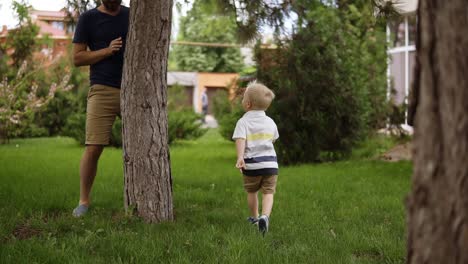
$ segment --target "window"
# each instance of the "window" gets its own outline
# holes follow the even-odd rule
[[[417,25],[416,27],[417,18],[414,16],[405,16],[393,21],[390,21],[387,26],[387,39],[389,48],[388,51],[389,60],[388,65],[388,90],[389,100],[392,100],[395,104],[399,105],[407,103],[410,86],[413,80],[415,60],[415,48]]]
[[[53,27],[60,30],[64,30],[64,23],[60,21],[54,21],[51,23],[52,27]]]

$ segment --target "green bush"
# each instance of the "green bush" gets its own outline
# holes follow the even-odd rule
[[[385,59],[379,61],[381,55],[385,53],[385,43],[381,32],[366,30],[356,27],[351,21],[356,18],[356,9],[351,8],[349,13],[325,6],[317,6],[307,13],[305,26],[299,28],[289,43],[274,50],[263,50],[255,52],[259,63],[258,80],[264,83],[275,92],[276,97],[267,113],[277,122],[280,138],[276,145],[279,158],[284,163],[295,163],[342,159],[350,154],[352,148],[362,139],[381,117],[379,111],[385,108]]]
[[[71,137],[75,139],[79,144],[83,145],[85,144],[86,136],[86,126],[85,128],[86,120],[86,113],[80,112],[76,112],[78,113],[71,114],[66,122],[66,124],[64,128],[63,129],[62,135]]]
[[[64,92],[60,91],[55,94],[55,96],[42,110],[35,113],[34,121],[34,125],[44,128],[48,136],[53,136],[62,134],[62,131],[70,115],[77,111],[78,107],[78,102],[77,95],[72,92]]]
[[[122,121],[120,117],[117,117],[113,125],[112,131],[110,139],[110,145],[116,147],[121,147],[122,145]]]
[[[190,110],[186,110],[184,111],[175,111],[169,112],[168,117],[169,127],[168,131],[169,137],[169,145],[173,142],[178,139],[195,139],[200,137],[208,130],[201,127],[202,124],[200,120],[201,116],[197,114]]]
[[[230,100],[229,100],[228,96],[218,94],[212,98],[212,103],[213,107],[214,117],[219,120],[220,119],[225,115],[230,113],[232,109]]]
[[[237,121],[243,116],[244,112],[241,106],[240,102],[240,98],[237,98],[231,102],[228,101],[227,104],[222,106],[223,110],[219,112],[219,117],[217,116],[219,127],[219,132],[223,138],[228,139],[226,140],[231,140]],[[215,103],[215,114],[216,112],[216,105]]]
[[[188,100],[186,91],[184,86],[179,85],[175,85],[168,88],[168,127],[169,145],[173,142],[178,139],[195,139],[203,135],[206,131],[206,129],[202,129],[201,116],[193,112],[193,110],[186,103]]]

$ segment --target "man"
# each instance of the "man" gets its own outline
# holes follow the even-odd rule
[[[73,216],[80,217],[86,214],[90,205],[90,194],[96,173],[98,161],[105,145],[108,145],[113,124],[117,115],[120,115],[120,92],[125,44],[129,22],[129,8],[121,5],[121,0],[103,0],[101,5],[82,14],[79,19],[73,41],[73,60],[75,66],[90,65],[90,82],[91,86],[88,95],[86,125],[86,147],[80,165],[80,197],[79,204],[73,211]]]
[[[206,88],[203,88],[202,93],[202,98],[201,96],[202,102],[202,123],[206,123],[206,116],[208,113],[208,94],[207,96]]]

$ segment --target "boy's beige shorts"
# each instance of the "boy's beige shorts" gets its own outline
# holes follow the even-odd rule
[[[112,127],[117,115],[121,115],[120,108],[120,89],[100,84],[96,84],[91,86],[88,93],[86,117],[86,145],[108,145],[109,143]]]
[[[274,194],[276,190],[277,176],[278,175],[264,176],[245,176],[245,174],[243,178],[244,180],[244,186],[245,190],[249,193],[254,193],[260,190],[261,189],[263,194]]]

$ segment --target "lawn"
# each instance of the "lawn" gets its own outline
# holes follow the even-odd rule
[[[84,219],[73,219],[71,212],[79,197],[78,165],[83,149],[70,138],[48,138],[13,140],[10,144],[0,146],[0,263],[320,263],[403,263],[405,259],[405,219],[404,198],[408,192],[412,167],[409,162],[389,163],[372,159],[354,158],[343,162],[281,167],[269,233],[263,238],[254,227],[247,224],[246,219],[248,215],[241,176],[235,168],[235,149],[233,143],[223,140],[214,129],[197,141],[180,142],[171,147],[175,214],[176,219],[172,223],[146,224],[136,217],[126,215],[123,206],[123,177],[121,149],[107,148],[101,159],[92,195],[93,203],[91,211]],[[360,152],[368,153],[368,147]]]

